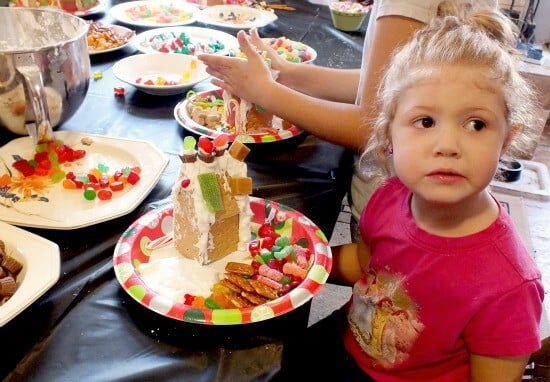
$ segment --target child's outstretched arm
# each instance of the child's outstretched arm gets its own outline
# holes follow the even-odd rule
[[[471,381],[474,382],[513,382],[520,382],[525,371],[525,369],[529,359],[529,355],[510,357],[491,357],[471,354],[470,358],[471,372]]]
[[[358,280],[359,280],[363,272],[368,266],[370,258],[370,251],[367,245],[362,240],[357,243],[353,243],[332,247],[333,260],[332,269],[328,281],[337,284],[348,285],[352,285]]]

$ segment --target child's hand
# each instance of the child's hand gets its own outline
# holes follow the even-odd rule
[[[271,69],[278,71],[280,75],[284,75],[285,68],[290,64],[270,46],[263,41],[260,37],[256,28],[252,28],[249,33],[250,40],[255,47],[260,51],[264,51],[271,62]]]
[[[241,58],[210,55],[200,55],[197,57],[207,65],[206,71],[215,78],[210,81],[215,85],[230,92],[234,95],[253,103],[257,103],[262,94],[270,83],[275,81],[272,77],[271,71],[265,63],[264,59],[257,51],[255,46],[251,44],[250,37],[243,31],[239,31],[237,36],[241,49],[246,54],[246,59]]]

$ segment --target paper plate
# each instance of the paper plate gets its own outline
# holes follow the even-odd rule
[[[94,6],[87,9],[71,11],[67,10],[68,5],[62,6],[54,0],[45,0],[40,3],[42,7],[52,8],[56,8],[64,12],[72,14],[79,17],[83,16],[94,15],[103,12],[107,7],[107,0],[98,0]],[[26,8],[28,7],[32,8],[36,7],[36,3],[32,1],[28,0],[12,0],[9,4],[10,7],[22,7]],[[71,4],[74,6],[75,3]]]
[[[64,189],[61,179],[56,182],[48,176],[35,176],[23,177],[12,165],[18,158],[29,159],[34,155],[35,147],[30,137],[16,138],[0,148],[0,220],[16,225],[52,229],[75,229],[99,223],[122,216],[134,210],[150,192],[159,180],[168,162],[167,157],[151,143],[144,141],[64,131],[57,131],[54,136],[73,149],[84,149],[86,153],[85,157],[74,162],[60,165],[65,173],[72,171],[75,175],[85,174],[100,164],[111,174],[122,168],[137,166],[141,168],[140,180],[135,185],[126,187],[121,191],[114,192],[111,200],[87,200],[83,195],[84,189]]]
[[[132,1],[118,4],[111,8],[110,15],[117,20],[126,24],[143,27],[162,27],[191,24],[196,21],[196,15],[199,11],[196,6],[181,1],[163,0],[143,0],[139,1]]]
[[[176,302],[152,290],[142,279],[136,269],[140,264],[149,262],[151,252],[146,248],[146,244],[171,232],[173,223],[173,210],[171,205],[159,210],[151,211],[140,218],[130,226],[118,241],[113,257],[113,264],[116,277],[124,290],[134,299],[148,309],[169,318],[186,322],[211,325],[229,325],[253,323],[280,316],[301,306],[310,300],[321,288],[328,278],[332,264],[332,253],[326,237],[312,221],[297,211],[275,202],[257,198],[251,198],[251,208],[254,214],[253,223],[257,226],[265,222],[268,216],[277,216],[276,232],[290,238],[292,242],[300,242],[300,245],[308,247],[313,255],[313,262],[304,281],[288,293],[276,299],[260,305],[239,309],[203,309]]]
[[[90,39],[94,37],[92,33],[92,29],[90,26],[88,33],[88,51],[89,55],[96,55],[116,51],[122,49],[130,44],[135,36],[135,31],[125,27],[117,25],[101,24],[101,27],[105,28],[114,38],[114,42],[118,41],[118,45],[112,47],[109,45],[103,49],[102,48],[90,43]]]
[[[204,53],[220,55],[226,55],[233,51],[236,51],[239,47],[236,37],[221,31],[205,28],[189,26],[183,26],[179,27],[169,27],[152,29],[138,34],[133,41],[134,47],[142,53],[178,53],[183,54],[196,55]]]
[[[238,5],[215,5],[206,8],[200,11],[197,16],[197,21],[207,24],[224,28],[241,30],[239,29],[261,28],[277,20],[278,18],[274,12]]]
[[[280,141],[292,138],[304,133],[301,129],[291,124],[288,128],[283,128],[283,122],[279,117],[274,117],[273,123],[273,127],[266,127],[264,131],[244,134],[237,134],[220,126],[216,128],[209,128],[194,121],[189,114],[188,109],[189,99],[185,99],[177,104],[174,110],[174,117],[183,128],[195,134],[206,136],[214,138],[222,134],[229,136],[229,141],[238,140],[244,143],[268,143]],[[199,93],[199,96],[203,97],[211,96],[221,100],[222,94],[222,89],[216,89]]]

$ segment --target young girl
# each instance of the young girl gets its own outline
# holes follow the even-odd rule
[[[381,112],[364,155],[376,155],[388,174],[393,173],[374,194],[361,215],[360,230],[364,242],[334,248],[333,276],[354,284],[344,337],[345,348],[362,370],[377,381],[439,380],[450,381],[520,381],[530,354],[540,348],[539,325],[542,310],[543,290],[539,271],[508,215],[490,192],[489,186],[501,157],[507,152],[517,153],[529,137],[529,127],[535,125],[536,112],[532,90],[516,71],[512,49],[515,39],[513,24],[499,12],[454,6],[446,2],[439,7],[440,17],[418,33],[393,59],[386,73],[379,95]]]

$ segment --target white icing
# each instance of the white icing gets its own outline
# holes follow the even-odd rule
[[[190,193],[194,208],[195,213],[194,218],[199,235],[198,242],[190,245],[195,245],[199,252],[199,261],[203,264],[208,263],[208,250],[213,248],[213,238],[210,233],[210,227],[215,221],[215,214],[208,207],[202,195],[198,180],[198,175],[207,172],[213,172],[221,175],[225,173],[230,176],[235,177],[247,177],[247,163],[234,159],[226,150],[223,155],[215,158],[213,162],[207,163],[199,159],[191,163],[182,163],[178,180],[174,186],[172,191],[174,208],[174,215],[181,213],[177,197],[181,192]],[[238,248],[242,250],[246,249],[246,244],[250,239],[250,224],[252,216],[252,212],[250,209],[248,196],[244,195],[236,197],[238,206],[240,211],[239,228],[239,241]],[[181,181],[186,178],[190,180],[189,185],[185,188],[181,187]],[[182,240],[176,232],[174,239],[177,241]],[[229,192],[229,184],[225,186]]]
[[[183,303],[185,294],[207,297],[211,294],[211,289],[214,284],[223,277],[224,272],[227,262],[232,261],[250,263],[251,259],[246,251],[235,251],[224,258],[206,265],[202,265],[198,262],[194,260],[186,258],[178,254],[176,249],[172,245],[152,251],[149,262],[140,264],[137,268],[138,272],[146,285],[157,293],[179,303]]]

